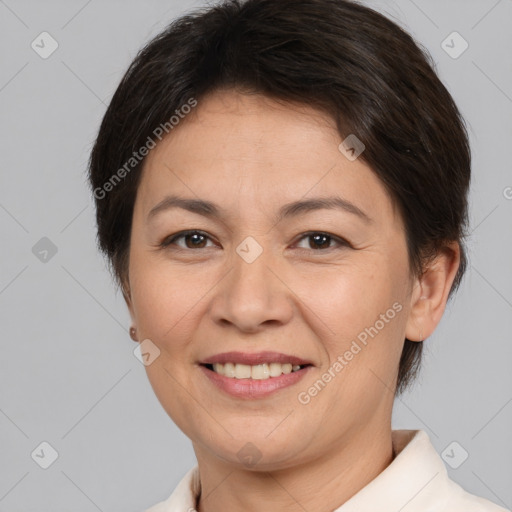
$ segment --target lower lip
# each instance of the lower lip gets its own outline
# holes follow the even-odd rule
[[[220,389],[230,395],[239,398],[250,399],[254,399],[266,397],[280,390],[293,385],[300,381],[312,366],[305,367],[300,370],[279,376],[261,380],[255,379],[241,379],[226,377],[219,374],[201,365],[200,368],[210,381]]]

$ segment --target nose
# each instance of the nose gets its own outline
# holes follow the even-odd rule
[[[293,294],[286,285],[286,280],[280,274],[277,266],[268,255],[267,250],[263,252],[256,260],[249,263],[237,254],[233,256],[231,270],[219,284],[210,309],[213,319],[217,324],[234,326],[241,331],[249,333],[255,333],[271,326],[282,326],[289,322],[293,314]]]

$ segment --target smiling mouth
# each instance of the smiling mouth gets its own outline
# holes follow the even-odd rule
[[[239,379],[264,380],[279,377],[284,374],[284,375],[297,372],[312,365],[308,364],[300,365],[293,365],[290,363],[267,363],[252,365],[226,362],[228,363],[201,364],[206,368],[218,374],[228,378]]]

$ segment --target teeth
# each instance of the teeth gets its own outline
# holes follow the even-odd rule
[[[251,378],[255,380],[265,380],[271,377],[277,377],[283,374],[288,374],[292,372],[300,370],[301,366],[288,363],[283,364],[279,363],[266,363],[252,366],[244,364],[225,363],[225,364],[216,363],[212,365],[214,371],[219,374],[227,377],[241,379]]]

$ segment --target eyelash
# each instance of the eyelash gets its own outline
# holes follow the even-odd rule
[[[159,245],[160,248],[165,249],[170,249],[170,246],[180,239],[196,234],[201,235],[211,240],[212,240],[205,232],[198,230],[184,230],[164,239]],[[297,243],[303,240],[314,236],[315,235],[321,235],[327,237],[336,243],[341,247],[351,247],[351,245],[344,239],[330,233],[321,231],[310,231],[302,234]],[[329,247],[325,249],[310,249],[298,248],[304,250],[318,252],[324,252],[337,248],[335,247]],[[198,249],[177,246],[179,250],[193,250],[206,249],[202,247],[196,248]]]

